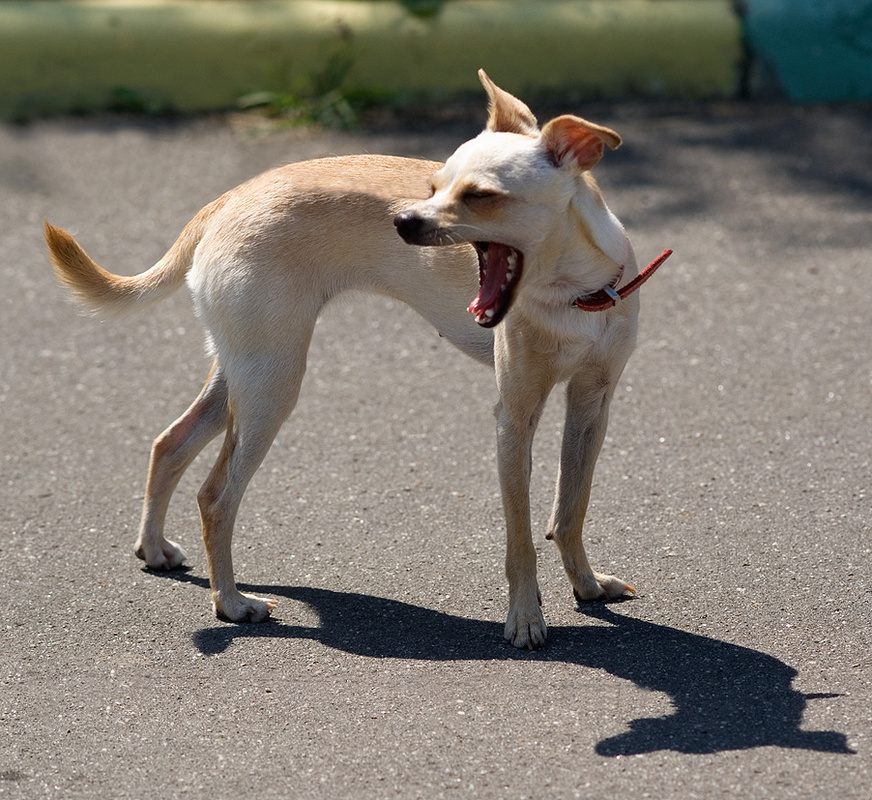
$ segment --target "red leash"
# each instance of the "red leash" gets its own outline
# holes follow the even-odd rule
[[[644,282],[648,280],[673,252],[670,248],[666,250],[646,267],[632,280],[624,286],[617,290],[612,286],[608,286],[589,295],[576,299],[573,304],[581,310],[593,312],[604,310],[616,306],[618,302],[635,292]],[[619,275],[617,280],[621,280]]]

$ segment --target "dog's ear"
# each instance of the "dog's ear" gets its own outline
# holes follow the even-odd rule
[[[493,132],[506,132],[530,135],[536,135],[538,131],[538,124],[535,117],[527,105],[499,87],[488,77],[484,70],[480,69],[478,73],[479,78],[489,97],[489,114],[486,129]]]
[[[620,146],[622,140],[616,132],[610,129],[571,115],[564,115],[549,121],[542,130],[541,137],[542,142],[553,162],[558,166],[573,166],[582,171],[590,170],[598,163],[604,153],[604,146],[614,149]]]

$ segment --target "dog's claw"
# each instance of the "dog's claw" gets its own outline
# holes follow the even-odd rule
[[[535,611],[524,613],[520,612],[516,614],[511,613],[505,627],[504,636],[513,646],[522,649],[534,650],[544,645],[547,638],[547,629],[543,614],[540,609],[535,607]]]
[[[595,573],[597,591],[583,594],[576,588],[573,589],[574,597],[579,604],[598,601],[603,602],[618,600],[622,598],[631,598],[636,596],[637,592],[635,587],[614,576]]]
[[[232,597],[222,598],[216,593],[213,597],[213,611],[219,619],[237,623],[256,623],[266,621],[276,605],[276,601],[268,598],[262,598],[251,595],[239,593]]]
[[[149,569],[158,570],[172,570],[180,568],[188,557],[182,547],[176,543],[169,540],[164,539],[154,545],[148,546],[143,542],[138,542],[135,547],[135,555],[144,562]]]

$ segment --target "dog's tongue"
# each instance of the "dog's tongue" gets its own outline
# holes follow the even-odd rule
[[[502,288],[506,281],[509,267],[508,258],[513,249],[503,244],[490,243],[487,250],[487,255],[484,273],[481,277],[480,289],[478,295],[469,307],[469,311],[474,314],[483,313],[486,309],[498,306],[502,293]]]

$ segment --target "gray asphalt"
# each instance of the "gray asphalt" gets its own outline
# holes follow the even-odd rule
[[[245,587],[278,599],[276,621],[251,627],[221,623],[212,617],[194,496],[216,447],[197,460],[177,492],[168,528],[190,553],[189,570],[153,575],[131,553],[151,440],[194,398],[208,369],[201,334],[184,291],[148,313],[104,322],[81,316],[53,283],[40,239],[43,218],[71,229],[95,258],[113,271],[136,273],[154,263],[201,205],[261,169],[299,158],[364,151],[442,158],[477,129],[482,119],[403,131],[247,135],[223,119],[170,122],[79,119],[0,128],[0,426],[0,795],[6,797],[593,798],[870,798],[872,774],[870,461],[872,457],[872,110],[727,105],[656,109],[628,105],[574,110],[618,129],[627,143],[596,170],[607,200],[629,230],[641,262],[671,246],[676,254],[644,288],[640,343],[618,391],[596,482],[586,541],[595,564],[636,584],[638,600],[577,610],[553,546],[544,539],[562,423],[559,392],[544,415],[536,447],[533,507],[550,644],[537,653],[516,652],[500,636],[506,605],[501,514],[495,470],[492,375],[450,348],[413,313],[379,298],[357,298],[330,308],[317,328],[302,400],[246,495],[235,540],[236,574]]]

